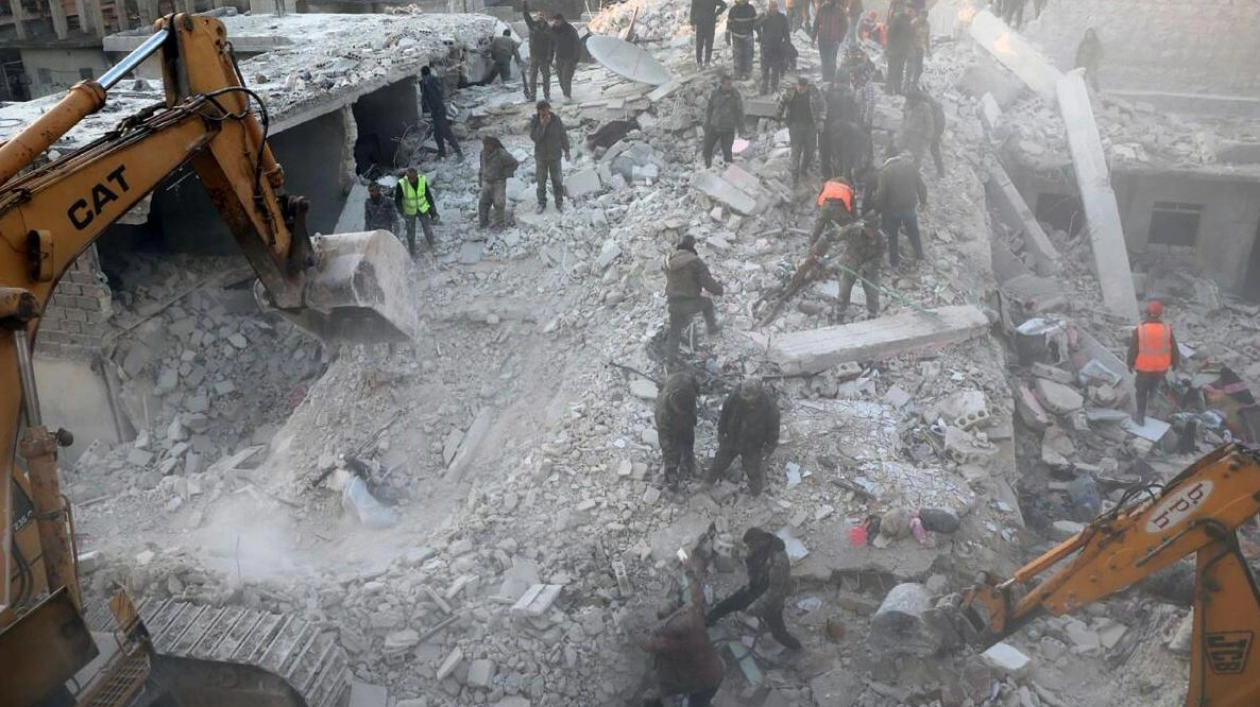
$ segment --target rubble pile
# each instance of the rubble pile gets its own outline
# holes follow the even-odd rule
[[[1062,298],[1037,311],[996,298],[995,273],[1019,238],[999,235],[985,208],[984,172],[995,158],[976,98],[955,87],[974,57],[968,45],[941,40],[924,82],[946,106],[945,176],[930,178],[931,201],[920,220],[929,259],[883,277],[889,296],[882,314],[931,327],[944,307],[969,307],[981,323],[968,337],[836,363],[808,375],[785,371],[769,354],[779,336],[828,327],[838,282],[822,281],[795,298],[774,323],[756,330],[754,304],[788,280],[809,246],[814,184],[789,187],[787,133],[769,118],[750,119],[733,167],[699,165],[699,117],[717,72],[696,73],[682,34],[652,28],[684,27],[662,3],[628,3],[603,10],[590,25],[611,32],[637,14],[638,34],[668,41],[655,52],[677,78],[663,87],[638,86],[591,65],[578,69],[573,99],[553,101],[574,142],[565,213],[533,213],[532,148],[523,130],[533,108],[520,102],[517,85],[469,87],[455,97],[470,137],[494,133],[522,163],[507,189],[515,221],[501,232],[476,229],[476,146],[463,162],[424,163],[442,216],[436,249],[418,258],[414,292],[425,313],[426,332],[414,345],[343,347],[324,364],[317,346],[267,319],[247,319],[201,289],[127,332],[114,355],[136,388],[148,376],[152,440],[81,461],[85,479],[140,449],[165,465],[175,422],[219,448],[222,463],[199,470],[175,465],[151,492],[165,513],[138,527],[115,500],[86,506],[80,521],[103,558],[90,586],[121,580],[138,592],[298,613],[337,632],[357,680],[387,686],[397,705],[606,705],[638,693],[648,660],[630,641],[680,583],[676,552],[708,542],[717,572],[707,580],[717,598],[743,583],[738,537],[753,524],[776,533],[787,546],[797,586],[785,613],[807,649],[796,657],[760,634],[755,618],[728,619],[711,630],[729,668],[720,699],[743,705],[1165,704],[1152,691],[1179,692],[1186,662],[1163,647],[1184,612],[1134,597],[1094,606],[1074,617],[1044,618],[984,653],[963,652],[930,611],[984,570],[1004,575],[1121,498],[1121,482],[1163,469],[1155,441],[1128,429],[1122,331],[1080,303],[1090,283],[1080,242],[1050,234],[1063,253]],[[679,495],[662,489],[653,406],[662,368],[656,357],[665,312],[661,259],[688,234],[727,293],[716,300],[722,333],[688,332],[683,348],[702,386],[696,456],[708,465],[723,397],[746,377],[769,382],[783,409],[782,442],[767,464],[767,492],[750,498],[738,476],[704,490],[691,478]],[[893,622],[905,640],[863,639],[892,613],[880,606],[896,585],[908,586]],[[900,98],[880,97],[877,155],[899,122]],[[613,121],[633,121],[610,147],[583,139]],[[743,84],[747,113],[764,116],[768,101]],[[818,56],[800,43],[802,71],[814,72]],[[1246,308],[1222,304],[1212,311],[1246,317]],[[151,547],[115,529],[142,529]],[[1131,665],[1108,673],[1102,655]],[[273,406],[238,403],[244,391]],[[193,414],[207,419],[200,433],[187,424]]]

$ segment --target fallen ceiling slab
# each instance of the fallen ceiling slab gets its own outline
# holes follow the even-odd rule
[[[989,11],[982,11],[975,14],[970,23],[969,32],[973,39],[1024,82],[1031,89],[1047,101],[1054,100],[1057,82],[1063,74],[1036,48]]]
[[[668,82],[673,78],[664,66],[645,50],[630,43],[614,37],[599,35],[592,35],[586,39],[586,46],[592,57],[602,65],[617,74],[633,81],[659,86]]]

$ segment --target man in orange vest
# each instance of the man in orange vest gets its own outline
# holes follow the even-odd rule
[[[1136,374],[1135,379],[1137,416],[1135,422],[1139,425],[1144,425],[1148,398],[1156,390],[1170,368],[1179,367],[1180,355],[1171,327],[1162,321],[1163,305],[1159,300],[1152,300],[1146,306],[1144,322],[1136,327],[1130,342],[1128,354],[1128,369]]]
[[[854,190],[847,180],[838,177],[827,180],[817,198],[817,206],[819,210],[811,237],[811,242],[815,242],[830,223],[841,229],[853,220],[855,212],[855,199]]]

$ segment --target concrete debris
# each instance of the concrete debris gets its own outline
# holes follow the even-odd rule
[[[1024,676],[1030,668],[1031,660],[1027,655],[1005,641],[994,644],[980,655],[988,665],[1006,675],[1018,678]]]
[[[920,584],[902,583],[893,588],[884,599],[871,621],[871,631],[868,637],[868,645],[878,653],[889,655],[906,655],[929,656],[935,654],[944,646],[945,638],[935,620],[930,614],[935,611],[927,588]]]

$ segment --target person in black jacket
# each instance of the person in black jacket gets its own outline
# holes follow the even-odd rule
[[[554,51],[555,65],[558,81],[563,94],[566,99],[571,98],[572,81],[581,53],[581,40],[575,27],[566,21],[562,14],[556,12],[551,23],[551,29],[554,39]]]
[[[787,630],[782,614],[787,598],[791,591],[790,562],[784,541],[773,534],[756,527],[750,527],[742,538],[749,551],[745,561],[748,578],[748,584],[715,606],[706,614],[706,625],[711,626],[725,616],[736,611],[744,611],[757,617],[770,631],[775,640],[791,651],[800,651],[801,643]]]
[[[757,18],[757,11],[748,0],[735,0],[727,16],[726,42],[733,47],[734,76],[735,80],[746,80],[752,76],[752,65],[754,50],[754,37]]]
[[[726,3],[721,0],[692,0],[689,21],[695,32],[697,66],[708,66],[711,62],[716,22],[718,17],[727,7]]]
[[[422,108],[429,113],[432,124],[434,138],[437,148],[437,156],[439,160],[445,158],[445,144],[449,144],[458,159],[462,160],[462,151],[452,132],[448,119],[440,80],[432,72],[430,67],[426,65],[421,68],[421,76],[420,85]]]
[[[543,213],[546,207],[546,181],[550,177],[553,195],[557,211],[563,211],[563,187],[561,169],[561,158],[570,159],[570,144],[564,124],[557,115],[553,114],[549,102],[541,101],[537,103],[536,112],[530,123],[530,136],[535,146],[534,155],[535,159],[538,207],[536,212]]]
[[[523,13],[529,32],[530,63],[527,87],[529,101],[537,100],[537,92],[538,74],[542,74],[544,100],[550,101],[550,88],[551,66],[555,51],[555,37],[551,27],[540,11],[536,19],[530,15],[528,0],[522,0]]]
[[[771,91],[777,92],[787,57],[790,30],[787,17],[778,11],[777,3],[772,0],[768,3],[766,13],[758,22],[757,29],[760,39],[762,55],[761,59],[762,79],[760,94],[764,95]]]

